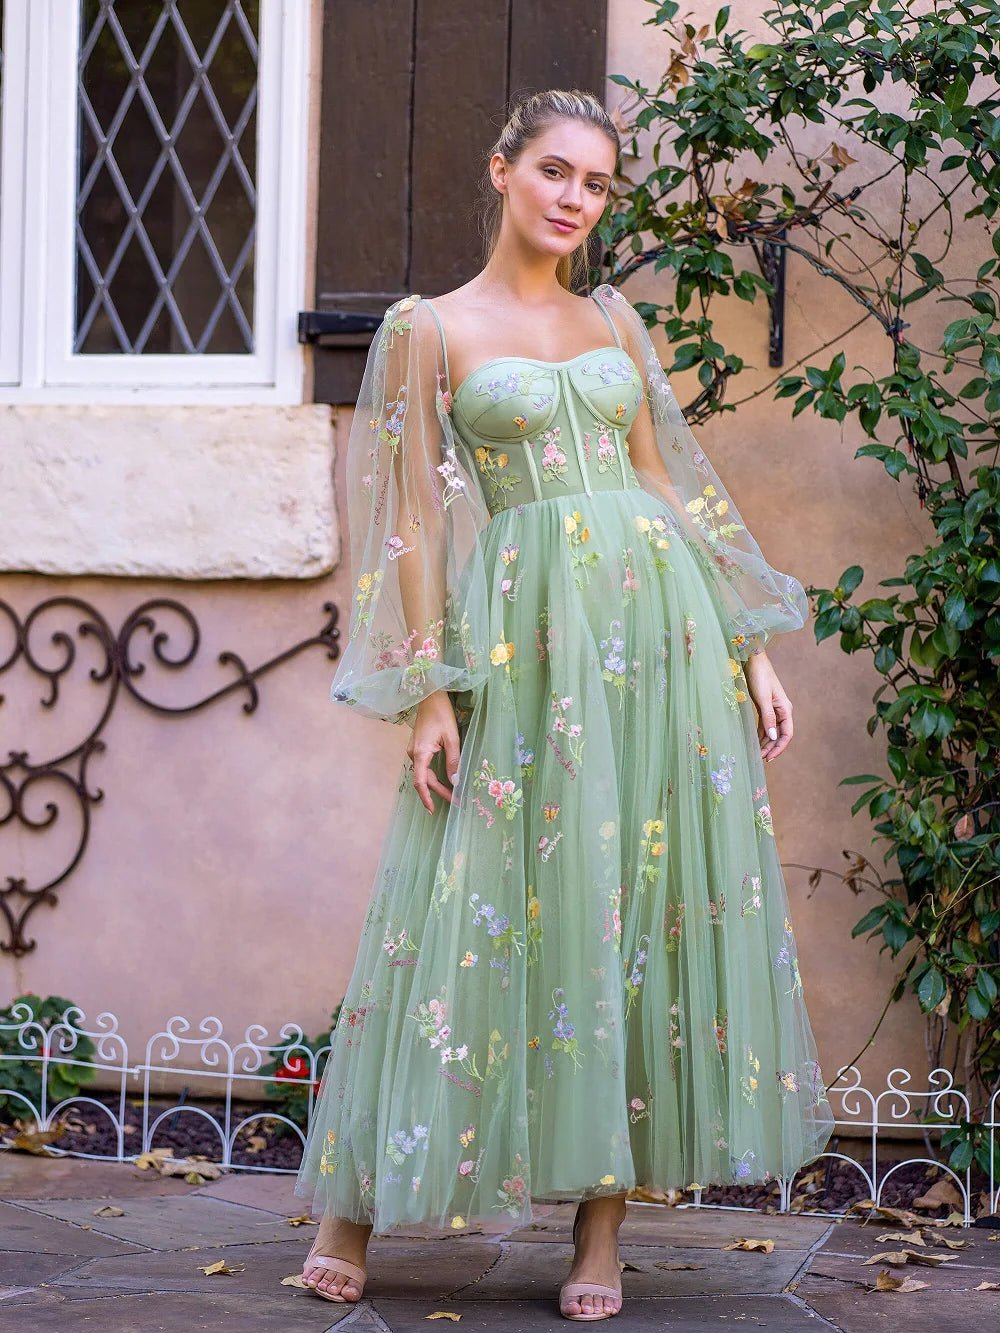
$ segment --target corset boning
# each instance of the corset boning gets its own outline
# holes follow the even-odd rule
[[[634,363],[623,349],[608,347],[559,364],[514,357],[495,358],[467,376],[454,392],[451,418],[457,441],[467,451],[467,465],[477,478],[491,516],[502,510],[558,496],[624,489],[639,485],[629,459],[626,436],[642,401],[642,383]]]

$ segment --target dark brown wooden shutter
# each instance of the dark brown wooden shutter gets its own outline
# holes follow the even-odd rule
[[[487,151],[499,132],[507,99],[547,87],[580,88],[604,96],[606,64],[606,0],[477,0],[460,6],[449,0],[328,0],[324,7],[317,236],[316,309],[300,316],[300,336],[314,345],[316,402],[355,402],[372,334],[390,302],[413,291],[433,295],[467,282],[483,265],[478,213]]]

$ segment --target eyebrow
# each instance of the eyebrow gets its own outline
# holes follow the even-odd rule
[[[572,170],[573,164],[559,155],[552,153],[543,155],[542,160],[550,158],[561,163]],[[597,176],[601,176],[610,181],[611,174],[595,170],[587,173],[588,175]]]

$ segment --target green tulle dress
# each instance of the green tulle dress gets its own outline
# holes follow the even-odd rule
[[[350,442],[349,508],[356,589],[349,640],[332,686],[333,699],[371,717],[412,722],[415,702],[436,688],[449,690],[460,728],[461,758],[453,805],[436,796],[433,816],[419,803],[405,762],[360,944],[310,1126],[296,1190],[318,1212],[373,1223],[377,1232],[414,1220],[464,1230],[483,1218],[530,1221],[531,1203],[629,1190],[785,1178],[826,1146],[833,1124],[808,1020],[744,661],[752,649],[804,620],[802,585],[769,567],[683,421],[640,317],[612,286],[592,293],[606,323],[605,345],[563,362],[496,356],[451,390],[443,328],[431,303],[414,296],[390,308],[371,352]],[[445,781],[443,752],[433,769]]]

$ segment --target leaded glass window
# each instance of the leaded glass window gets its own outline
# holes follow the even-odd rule
[[[74,352],[134,354],[251,353],[255,350],[254,327],[258,63],[261,0],[80,0]]]

